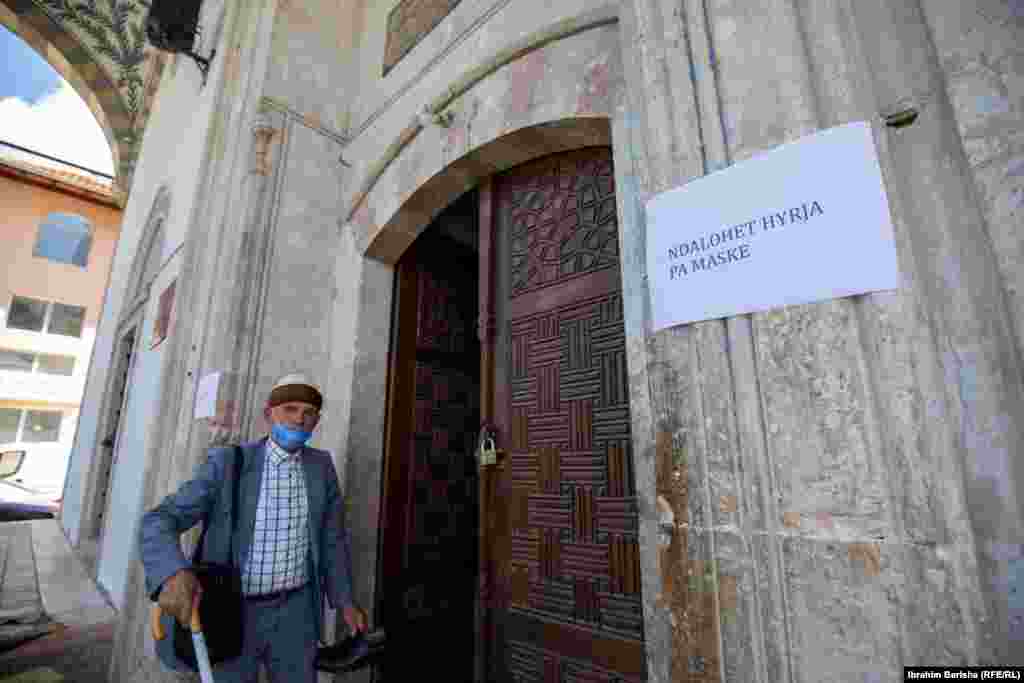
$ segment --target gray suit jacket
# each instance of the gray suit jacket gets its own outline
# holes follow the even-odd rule
[[[265,458],[266,438],[242,446],[244,460],[241,472],[239,495],[238,536],[235,541],[235,557],[229,560],[233,448],[211,448],[206,460],[198,465],[193,476],[142,518],[139,541],[147,592],[154,597],[165,580],[179,570],[192,565],[181,550],[179,536],[204,519],[207,527],[202,560],[210,562],[231,563],[241,568],[251,546]],[[326,451],[305,447],[301,457],[305,472],[309,504],[310,576],[315,588],[313,608],[319,632],[324,592],[333,608],[338,609],[352,605],[352,579],[348,535],[344,521],[344,505],[332,460]],[[161,644],[172,640],[168,635]]]

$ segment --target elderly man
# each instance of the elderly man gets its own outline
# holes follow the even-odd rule
[[[366,631],[366,614],[354,604],[347,533],[343,523],[343,508],[335,468],[328,453],[305,446],[319,421],[323,399],[320,390],[302,375],[286,375],[271,390],[264,413],[271,430],[268,437],[242,446],[237,535],[232,547],[230,520],[222,493],[233,469],[236,448],[213,448],[193,476],[142,518],[140,547],[148,592],[164,611],[186,626],[202,590],[179,546],[179,536],[202,520],[207,524],[203,559],[227,562],[228,547],[236,549],[232,562],[240,568],[244,598],[242,624],[244,643],[242,656],[214,666],[217,683],[255,683],[261,661],[274,682],[293,681],[316,682],[314,663],[320,632],[323,592],[333,607],[341,610],[345,621],[353,632]],[[167,638],[157,648],[166,664],[174,655]]]

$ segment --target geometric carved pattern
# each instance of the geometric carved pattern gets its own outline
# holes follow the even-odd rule
[[[602,625],[606,630],[616,632],[623,636],[642,640],[643,634],[643,623],[640,593],[638,589],[630,593],[621,593],[603,592],[599,593],[602,616]]]
[[[591,490],[583,487],[575,487],[574,492],[575,496],[574,505],[574,531],[575,539],[579,541],[588,541],[592,539],[594,532],[594,498]]]
[[[623,497],[634,493],[633,479],[630,466],[630,460],[626,457],[627,447],[622,443],[609,442],[607,447],[608,487],[608,495],[616,497]]]
[[[526,489],[539,492],[539,483],[541,479],[540,471],[541,467],[540,459],[537,453],[519,453],[513,452],[509,457],[509,465],[511,480],[514,490]]]
[[[625,679],[615,672],[578,659],[564,656],[529,643],[512,640],[507,643],[507,651],[511,680],[517,683],[621,683]]]
[[[502,211],[507,214],[511,255],[512,297],[605,268],[619,266],[618,237],[613,170],[610,155],[569,154],[551,157],[541,165],[533,164],[529,174],[509,176],[504,183]]]
[[[567,577],[600,580],[607,580],[609,568],[609,545],[603,544],[572,542],[567,542],[562,547],[563,569]]]
[[[562,681],[566,683],[616,683],[621,679],[612,672],[604,671],[594,668],[590,668],[577,663],[567,663],[564,668],[565,669]]]
[[[550,529],[570,529],[571,507],[570,500],[560,495],[540,494],[529,496],[528,507],[528,527],[540,527]]]
[[[583,621],[598,622],[600,618],[599,602],[596,583],[592,581],[581,579],[576,579],[574,583],[575,593],[575,612],[576,618]]]
[[[543,680],[544,662],[544,657],[541,650],[528,644],[514,641],[510,641],[507,645],[507,652],[510,672],[514,681],[526,683],[538,682]]]
[[[539,573],[541,579],[549,579],[559,577],[561,573],[561,544],[558,532],[552,529],[545,529],[540,531],[539,554]]]
[[[566,451],[561,453],[560,462],[560,472],[562,479],[565,483],[589,487],[593,489],[602,489],[606,484],[608,473],[611,467],[610,462],[606,467],[606,460],[603,454],[592,451],[577,452],[573,451]]]
[[[548,581],[538,578],[530,583],[530,605],[532,609],[543,605],[546,614],[554,615],[559,621],[568,622],[572,620],[574,605],[572,584],[564,581]]]
[[[545,683],[558,683],[562,680],[561,675],[561,663],[559,659],[552,657],[545,659],[545,672],[544,679]]]
[[[572,638],[594,638],[594,648],[607,637],[641,643],[643,636],[638,545],[638,514],[631,460],[629,393],[621,286],[617,278],[618,256],[615,202],[610,156],[606,150],[592,149],[549,158],[496,183],[496,207],[506,246],[503,257],[512,281],[501,329],[506,351],[505,374],[497,379],[507,385],[508,443],[506,510],[510,521],[511,613],[526,615],[550,627],[549,633],[573,633]],[[577,681],[639,681],[634,673],[606,671],[596,658],[580,661],[578,642],[510,643],[508,663],[514,680]]]
[[[472,271],[451,267],[454,251],[448,248],[444,267],[434,266],[430,258],[417,258],[404,282],[416,283],[415,320],[407,308],[399,311],[398,338],[404,341],[414,337],[413,357],[394,366],[403,378],[410,368],[413,386],[402,380],[402,391],[409,393],[398,405],[412,405],[411,428],[405,428],[406,418],[394,416],[401,426],[392,431],[394,438],[409,439],[400,470],[396,467],[388,491],[396,525],[403,525],[402,542],[396,556],[392,582],[395,607],[388,614],[407,647],[426,649],[446,637],[437,634],[471,631],[478,582],[479,484],[474,448],[480,417],[479,347],[475,330],[475,280]],[[452,678],[461,678],[472,669],[472,643],[467,640],[452,641]],[[440,250],[431,231],[417,247],[419,256]],[[391,663],[390,680],[406,679],[407,664],[399,660]]]
[[[527,442],[530,448],[541,448],[545,446],[557,446],[562,447],[571,438],[568,434],[570,425],[570,416],[568,411],[562,411],[543,413],[536,406],[526,420],[527,434]]]
[[[464,442],[464,434],[473,429],[476,419],[472,404],[479,387],[476,379],[457,369],[432,361],[417,360],[415,364],[415,395],[412,472],[414,513],[410,520],[411,546],[431,556],[441,552],[441,546],[452,552],[460,539],[475,528],[476,493],[471,460],[465,456],[470,447]]]
[[[560,454],[557,448],[550,447],[540,448],[539,459],[539,479],[540,489],[547,493],[558,493],[560,489],[561,478],[560,475]]]
[[[439,351],[449,353],[464,353],[466,349],[467,335],[472,332],[470,326],[474,319],[466,313],[473,313],[467,310],[464,301],[460,301],[458,290],[452,282],[440,279],[426,269],[421,269],[419,273],[418,296],[417,349],[424,351]]]
[[[472,679],[474,649],[474,611],[483,599],[488,606],[508,596],[491,591],[493,573],[482,574],[480,564],[480,482],[475,452],[481,412],[480,347],[475,328],[478,299],[475,252],[442,234],[441,218],[416,239],[396,269],[396,305],[386,435],[388,446],[384,469],[384,527],[380,549],[383,596],[380,613],[408,657],[391,659],[381,667],[385,682],[405,680],[415,675],[419,661],[443,649],[451,655],[445,671],[454,680]],[[524,499],[523,527],[527,522]]]
[[[507,508],[507,513],[509,517],[509,522],[512,529],[527,529],[530,523],[529,512],[529,496],[530,490],[522,487],[513,487]]]
[[[529,579],[528,570],[523,567],[512,566],[511,589],[511,602],[515,605],[523,608],[528,607],[529,601]]]
[[[629,594],[639,593],[640,587],[638,544],[636,540],[620,537],[613,537],[609,544],[610,551],[609,556],[610,563],[609,572],[611,580],[610,592]]]
[[[510,446],[512,449],[521,450],[528,448],[528,440],[529,426],[528,411],[524,408],[519,408],[513,407],[511,411],[511,423]]]
[[[636,535],[637,531],[638,511],[635,497],[624,498],[600,497],[594,501],[597,532],[601,534],[608,533],[620,535]]]
[[[592,447],[593,429],[593,419],[592,400],[576,400],[569,404],[570,422],[569,436],[570,440],[570,448],[574,450],[588,450]]]

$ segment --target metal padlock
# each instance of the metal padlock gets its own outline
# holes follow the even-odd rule
[[[480,465],[495,465],[497,462],[497,457],[495,444],[493,438],[488,437],[482,441],[479,451],[479,461]]]

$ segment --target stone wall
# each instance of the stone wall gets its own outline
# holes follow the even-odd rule
[[[1006,292],[1018,343],[1024,338],[1024,255],[1021,226],[1024,222],[1024,65],[1024,7],[1018,2],[993,0],[985,2],[962,3],[924,2],[923,7],[946,84],[946,89],[988,229],[990,246],[994,251]]]
[[[651,680],[880,681],[897,679],[903,664],[1016,662],[1005,588],[1009,549],[1019,547],[1019,505],[1012,485],[1019,477],[1008,457],[1019,449],[1022,398],[1020,355],[983,213],[971,176],[926,14],[915,2],[687,2],[681,3],[625,2],[621,23],[628,84],[646,84],[631,91],[621,153],[623,248],[638,255],[625,269],[640,490],[647,492],[642,511]],[[691,325],[650,334],[643,310],[643,202],[649,195],[821,128],[852,120],[872,120],[895,221],[900,266],[907,283],[899,290]],[[899,131],[882,126],[882,117],[927,94],[916,123]],[[937,2],[934,10],[956,25],[955,14],[975,11]]]

